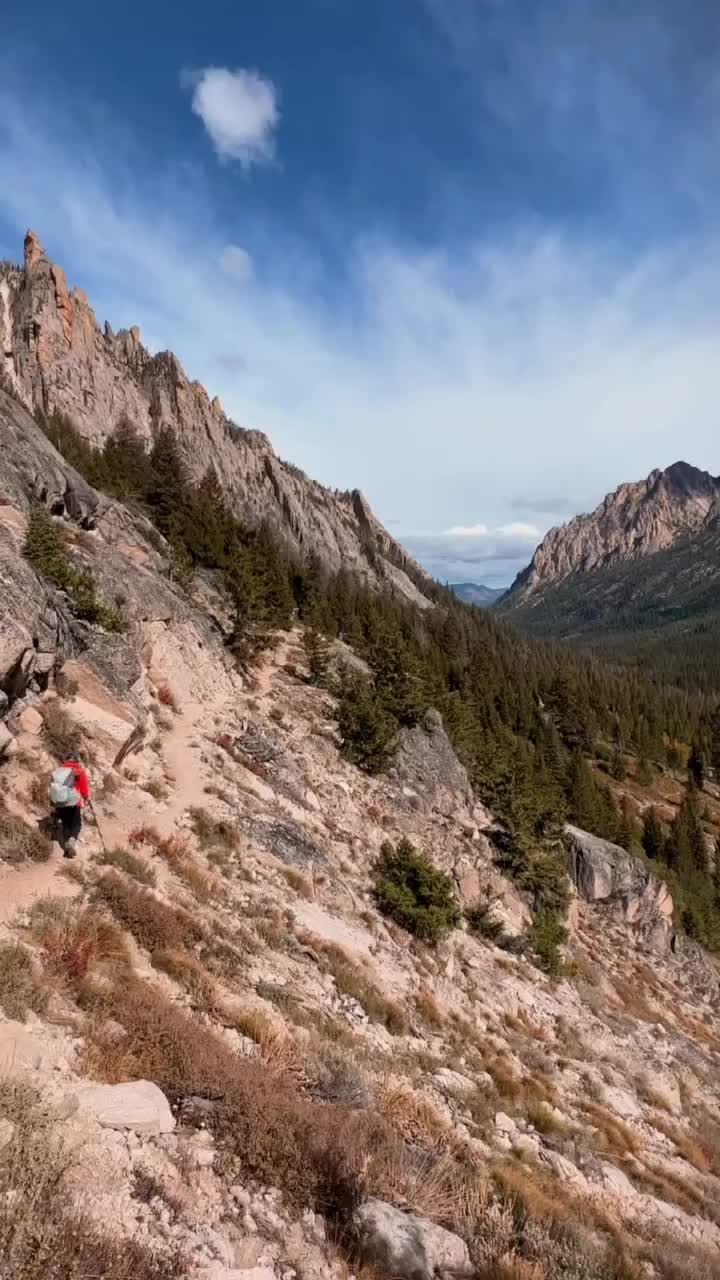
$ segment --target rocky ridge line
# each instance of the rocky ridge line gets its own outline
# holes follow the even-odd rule
[[[198,482],[212,464],[235,514],[252,527],[265,523],[281,534],[295,553],[316,555],[330,572],[346,568],[365,582],[390,588],[422,606],[428,603],[416,585],[428,576],[377,520],[361,492],[327,489],[275,455],[269,440],[262,432],[238,427],[224,412],[218,397],[211,399],[201,383],[189,379],[172,351],[151,354],[142,344],[137,326],[115,333],[108,323],[101,330],[83,288],[69,289],[63,268],[50,261],[36,234],[30,230],[25,237],[23,267],[0,263],[0,382],[31,411],[66,413],[86,439],[100,446],[122,418],[130,419],[149,442],[161,425],[170,425],[180,441],[193,478]]]

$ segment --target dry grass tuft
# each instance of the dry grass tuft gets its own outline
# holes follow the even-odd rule
[[[622,1156],[636,1153],[639,1147],[639,1141],[637,1136],[629,1126],[598,1103],[583,1100],[579,1105],[583,1111],[589,1118],[597,1134],[597,1138],[600,1150]]]
[[[410,1027],[409,1019],[404,1009],[396,1002],[385,997],[370,978],[364,973],[360,965],[353,960],[343,948],[334,943],[324,943],[321,947],[322,959],[327,970],[332,974],[338,992],[357,1000],[371,1020],[385,1026],[390,1034],[400,1036],[408,1034]]]
[[[179,714],[179,708],[176,696],[171,687],[167,684],[162,684],[157,691],[157,700],[162,706],[167,708],[175,714]]]
[[[205,809],[193,806],[189,811],[193,829],[199,845],[202,850],[215,846],[219,846],[231,850],[237,849],[239,842],[239,836],[237,830],[224,820],[215,818]]]
[[[190,996],[194,1007],[212,1016],[219,1017],[223,1008],[216,981],[197,957],[182,949],[162,948],[152,953],[151,958],[153,967],[165,973],[179,984]]]
[[[439,1030],[443,1027],[445,1020],[444,1016],[433,994],[427,988],[423,988],[414,998],[414,1003],[418,1014],[427,1025],[434,1030]]]
[[[700,1173],[710,1172],[712,1164],[710,1154],[700,1141],[686,1134],[677,1125],[656,1116],[652,1122],[654,1128],[666,1136],[674,1145],[678,1154]]]
[[[25,1021],[29,1010],[40,1016],[46,1012],[48,1001],[48,992],[42,985],[33,969],[31,958],[27,951],[19,944],[0,945],[0,1007],[8,1018]]]
[[[110,917],[94,907],[79,908],[75,902],[52,898],[39,900],[31,907],[29,915],[29,930],[34,940],[42,946],[46,971],[72,990],[79,990],[91,973],[102,972],[105,976],[116,977],[129,971],[130,963],[126,943],[122,933]]]
[[[7,809],[0,799],[0,860],[15,865],[28,861],[35,862],[44,862],[48,860],[52,851],[52,841],[44,834],[26,824]]]
[[[454,1149],[457,1143],[452,1127],[440,1112],[428,1095],[421,1091],[415,1090],[404,1084],[388,1086],[383,1092],[380,1104],[381,1113],[390,1125],[406,1142],[417,1145],[429,1151],[444,1152]]]
[[[149,825],[143,825],[130,831],[128,839],[129,844],[134,848],[142,846],[147,846],[156,850],[162,843],[162,838],[156,828]]]
[[[104,852],[99,859],[101,865],[106,865],[121,871],[130,876],[139,883],[146,887],[154,888],[156,884],[156,878],[154,870],[141,859],[128,850],[118,848],[113,850]]]
[[[169,793],[169,789],[166,783],[162,780],[154,777],[143,784],[143,789],[157,801],[162,801],[166,799]]]
[[[48,797],[50,781],[50,774],[46,771],[33,772],[31,780],[27,790],[27,795],[28,801],[34,810],[39,810],[46,814],[49,806],[48,801]]]
[[[205,940],[205,933],[201,925],[186,911],[164,904],[150,892],[141,890],[122,880],[114,871],[101,876],[95,889],[96,898],[105,905],[119,924],[130,932],[139,944],[150,952],[166,949],[189,949]]]
[[[363,1163],[369,1151],[379,1152],[391,1139],[380,1122],[363,1112],[313,1101],[302,1095],[276,1063],[243,1060],[199,1022],[189,1017],[147,985],[130,982],[115,990],[99,990],[88,996],[96,1033],[85,1049],[85,1068],[98,1078],[113,1080],[144,1078],[154,1080],[174,1104],[193,1098],[208,1099],[202,1118],[216,1139],[219,1171],[229,1181],[255,1181],[280,1188],[289,1207],[312,1207],[332,1218],[346,1220],[360,1197]],[[104,1037],[99,1029],[107,1017],[120,1021],[127,1033],[121,1042]]]
[[[42,738],[49,753],[59,761],[63,761],[83,747],[84,735],[75,720],[58,699],[47,703],[43,708]]]
[[[300,896],[308,900],[314,900],[315,895],[313,886],[309,878],[295,868],[291,867],[283,867],[281,870],[286,881],[295,892]]]

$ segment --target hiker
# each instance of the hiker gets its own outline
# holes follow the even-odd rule
[[[84,803],[90,799],[90,792],[88,775],[81,761],[79,753],[74,753],[58,768],[53,771],[49,796],[55,820],[58,839],[65,857],[71,858],[75,856],[82,825],[82,810]]]

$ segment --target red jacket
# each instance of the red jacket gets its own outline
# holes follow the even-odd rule
[[[70,760],[66,760],[61,767],[73,769],[75,779],[75,787],[81,797],[79,807],[83,807],[85,801],[90,799],[90,791],[88,774],[83,766],[76,761]]]

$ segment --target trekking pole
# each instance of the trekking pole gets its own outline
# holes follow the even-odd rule
[[[88,804],[94,819],[103,850],[106,854],[108,851],[102,832],[92,800],[88,797]]]

